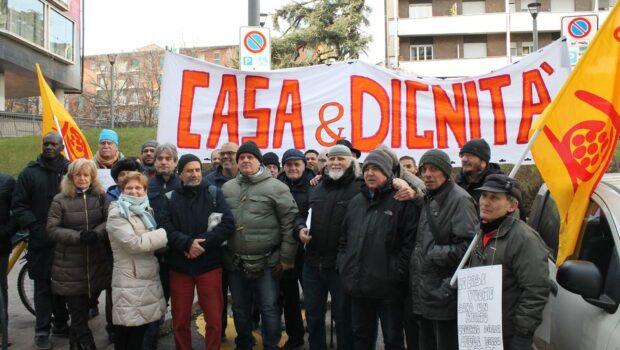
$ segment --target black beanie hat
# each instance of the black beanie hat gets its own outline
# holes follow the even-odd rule
[[[192,154],[184,154],[184,155],[180,157],[177,166],[178,172],[181,173],[187,163],[195,161],[199,162],[202,165],[200,158]]]
[[[122,171],[140,171],[140,165],[138,162],[136,157],[126,157],[116,162],[111,169],[110,173],[115,182],[117,182],[118,176]]]
[[[461,149],[459,155],[460,157],[464,153],[469,153],[474,155],[487,162],[488,163],[491,157],[491,153],[489,144],[483,139],[472,139],[465,144]]]
[[[263,163],[265,166],[268,165],[276,165],[278,168],[279,169],[281,168],[278,155],[277,154],[272,152],[268,152],[263,155]]]
[[[236,158],[237,163],[239,160],[239,158],[242,153],[249,153],[256,157],[262,165],[263,161],[263,160],[261,152],[257,145],[253,141],[249,141],[242,144],[237,151]]]
[[[362,170],[364,171],[367,166],[371,164],[377,166],[385,176],[389,178],[393,176],[392,167],[392,160],[390,156],[385,152],[381,150],[375,150],[370,152],[366,158],[363,164]]]
[[[452,167],[450,159],[448,155],[444,152],[438,149],[433,149],[424,153],[420,159],[419,163],[419,167],[422,168],[426,164],[431,164],[438,168],[445,174],[447,179],[449,179],[451,175]]]

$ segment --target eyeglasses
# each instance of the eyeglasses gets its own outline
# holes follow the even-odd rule
[[[231,152],[220,152],[220,156],[223,158],[224,157],[231,157],[231,158],[238,152],[234,152],[230,151]]]

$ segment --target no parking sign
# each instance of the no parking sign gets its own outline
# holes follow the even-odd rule
[[[240,27],[240,69],[246,71],[269,71],[271,68],[271,57],[270,36],[270,32],[268,28],[254,27]]]
[[[571,66],[575,66],[578,60],[585,51],[590,42],[594,37],[598,29],[598,15],[582,15],[580,16],[570,16],[562,17],[562,35],[566,37],[568,47]]]

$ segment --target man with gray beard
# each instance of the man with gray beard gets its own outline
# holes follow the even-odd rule
[[[342,145],[336,145],[327,152],[328,159],[322,180],[310,194],[307,205],[299,205],[300,208],[310,208],[312,213],[310,228],[306,227],[305,218],[308,213],[299,213],[294,231],[301,242],[305,244],[305,262],[303,270],[304,290],[307,326],[309,335],[310,349],[327,349],[325,329],[325,319],[328,291],[331,295],[333,315],[336,323],[338,349],[353,349],[353,336],[351,326],[351,320],[350,301],[345,296],[341,282],[336,270],[336,258],[338,250],[338,242],[343,232],[342,225],[349,201],[360,192],[361,180],[350,149]]]

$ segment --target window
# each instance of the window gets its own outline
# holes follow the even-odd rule
[[[463,57],[466,58],[478,58],[487,57],[487,44],[485,43],[481,43],[477,42],[479,43],[464,43],[463,46]]]
[[[432,17],[432,4],[430,3],[425,3],[423,4],[409,4],[409,18],[425,18]]]
[[[551,0],[550,8],[552,12],[574,12],[575,10],[575,2],[573,1],[559,0]]]
[[[560,219],[556,204],[549,192],[546,198],[545,198],[539,221],[539,225],[536,229],[547,246],[550,251],[550,256],[555,260],[557,256],[558,248],[558,240],[560,224]],[[535,208],[532,208],[532,213],[535,213]]]
[[[213,57],[214,63],[219,64],[221,63],[221,56],[220,52],[214,52]]]
[[[131,66],[132,70],[136,70],[138,69],[140,65],[140,61],[136,58],[132,58],[131,61]]]
[[[8,27],[8,31],[21,37],[28,41],[40,46],[44,46],[44,4],[37,0],[6,0],[6,4],[2,9],[3,17],[9,19],[4,21]]]
[[[312,60],[314,54],[313,53],[313,49],[311,48],[306,48],[305,51],[306,56],[306,60]]]
[[[484,14],[486,13],[485,2],[486,1],[463,1],[462,6],[462,11],[463,15],[475,15]]]
[[[617,1],[618,0],[599,0],[598,3],[599,10],[611,10],[615,5]]]
[[[431,45],[411,45],[410,48],[410,61],[432,60],[433,58],[433,46]]]
[[[525,56],[533,52],[533,43],[531,42],[521,42],[517,43],[512,41],[511,46],[511,55],[514,56]]]
[[[53,10],[49,12],[50,21],[49,40],[50,50],[54,53],[72,62],[74,58],[74,48],[73,44],[74,40],[74,24],[69,20],[57,12]]]

